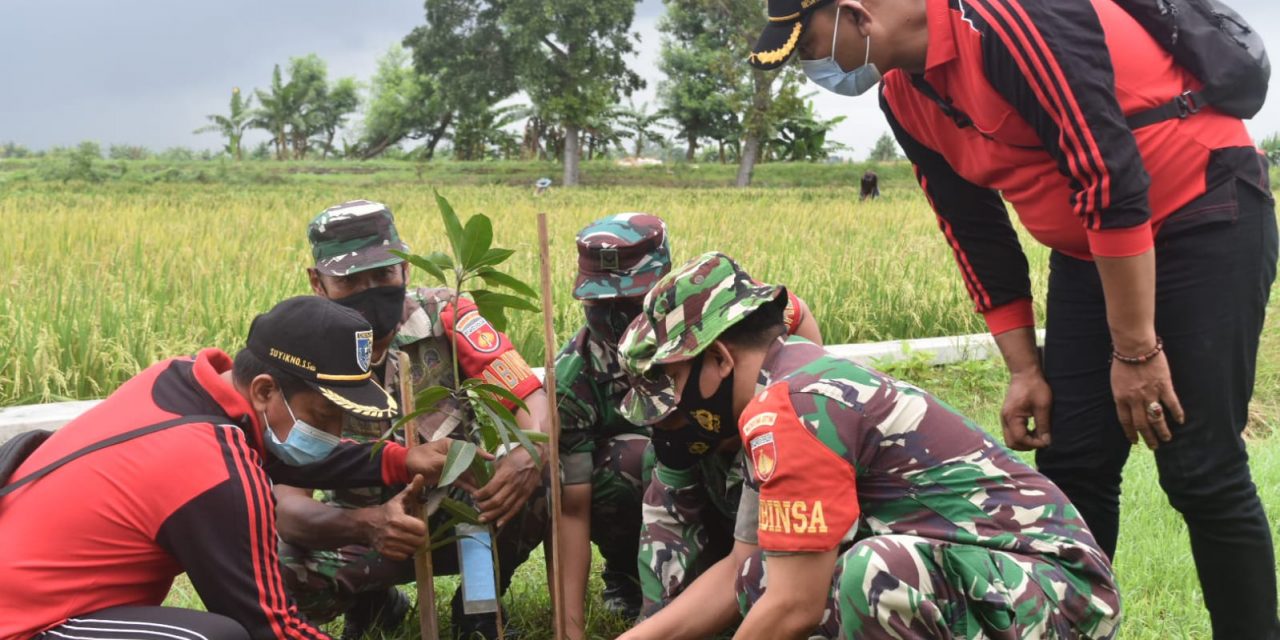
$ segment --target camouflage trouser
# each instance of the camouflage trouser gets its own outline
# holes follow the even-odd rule
[[[621,585],[639,585],[636,562],[641,522],[641,503],[643,494],[642,475],[644,456],[650,440],[646,435],[628,433],[615,436],[606,441],[597,443],[593,451],[591,518],[591,541],[597,545],[604,560],[604,575],[606,586]]]
[[[368,547],[352,545],[333,551],[310,550],[281,541],[279,545],[279,554],[285,586],[298,604],[299,610],[313,622],[324,623],[349,610],[358,594],[379,591],[415,580],[412,560],[390,561]],[[500,531],[497,537],[501,590],[505,592],[515,570],[545,538],[549,525],[548,506],[545,487],[533,494],[520,513]],[[456,545],[448,544],[432,553],[434,575],[456,575],[459,571]],[[445,537],[453,535],[436,530],[448,518],[442,511],[432,516],[432,537]]]
[[[955,639],[959,640],[1040,638],[1044,639],[1113,638],[1119,621],[1119,613],[1091,624],[1095,631],[1083,635],[1056,604],[1061,587],[1081,582],[1079,578],[1063,570],[1058,564],[1034,557],[904,535],[883,535],[863,539],[839,555],[822,623],[814,634],[823,638],[894,639]],[[736,587],[743,616],[767,589],[767,576],[760,552],[741,566]]]

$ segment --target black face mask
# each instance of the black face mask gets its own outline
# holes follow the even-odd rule
[[[332,301],[359,312],[371,324],[375,339],[381,339],[393,333],[399,325],[403,317],[406,286],[382,286],[370,288],[355,294]]]
[[[616,346],[628,326],[643,310],[639,302],[626,300],[603,304],[584,306],[584,311],[587,327],[592,336],[609,346]]]
[[[676,430],[653,429],[652,440],[658,460],[671,469],[687,469],[715,450],[726,440],[737,437],[738,432],[733,410],[733,372],[731,371],[709,398],[701,397],[699,382],[703,364],[707,356],[703,354],[692,366],[685,389],[676,407],[676,414],[688,419],[688,423]]]

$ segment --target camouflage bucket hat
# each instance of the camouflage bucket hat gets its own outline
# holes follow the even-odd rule
[[[705,349],[726,330],[757,308],[776,299],[784,293],[784,287],[759,283],[753,279],[725,254],[712,252],[694,259],[661,279],[645,299],[644,312],[633,321],[620,341],[619,354],[633,385],[623,400],[622,410],[624,417],[635,424],[652,424],[663,419],[673,411],[678,401],[672,378],[661,371],[660,366],[692,359]]]
[[[401,240],[396,229],[392,213],[384,204],[365,200],[354,200],[330,207],[316,216],[309,225],[308,234],[317,271],[324,275],[341,276],[400,263],[402,259],[390,253],[391,249],[407,253],[408,247]]]
[[[659,217],[641,213],[621,213],[595,221],[580,231],[576,239],[578,254],[578,272],[572,295],[577,300],[599,300],[623,297],[639,297],[645,295],[661,277],[671,270],[671,261],[666,225]]]

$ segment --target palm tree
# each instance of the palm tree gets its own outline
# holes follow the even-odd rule
[[[296,124],[299,113],[299,106],[292,83],[287,84],[283,82],[279,64],[274,67],[270,91],[255,90],[260,106],[254,112],[250,126],[266,130],[271,134],[276,151],[276,160],[285,160],[289,145],[288,131],[290,126]]]
[[[615,125],[616,120],[621,112],[621,109],[611,109],[602,114],[590,118],[580,126],[580,140],[584,140],[587,153],[587,159],[592,160],[598,156],[603,156],[611,146],[615,145],[622,149],[625,156],[626,151],[622,144],[622,140],[627,137],[626,133],[618,129]]]
[[[622,136],[634,140],[634,155],[637,159],[641,156],[644,146],[648,142],[652,142],[662,145],[666,142],[665,136],[654,130],[664,128],[663,122],[665,115],[661,110],[650,112],[648,103],[644,103],[637,109],[632,102],[627,108],[618,110],[615,114],[621,129],[625,130]]]
[[[507,105],[460,112],[454,126],[454,131],[452,135],[455,158],[462,160],[482,160],[492,154],[509,158],[519,147],[518,137],[508,129],[527,116],[528,109],[520,105]]]
[[[359,107],[359,91],[355,78],[342,78],[326,89],[325,93],[317,103],[313,105],[310,119],[315,130],[313,141],[322,151],[322,159],[326,159],[330,153],[337,153],[333,143],[337,133],[346,123],[347,117]]]
[[[818,117],[811,102],[805,100],[797,111],[789,114],[776,125],[775,137],[767,142],[767,146],[776,159],[787,161],[813,161],[825,159],[831,151],[844,147],[838,143],[828,142],[826,138],[828,133],[844,120],[846,116],[838,116],[829,120],[823,120]]]
[[[238,161],[242,159],[242,152],[241,143],[245,130],[250,127],[253,114],[251,107],[253,97],[243,98],[238,87],[233,87],[229,115],[213,114],[206,116],[211,123],[194,131],[197,134],[211,132],[217,132],[227,139],[226,152]]]

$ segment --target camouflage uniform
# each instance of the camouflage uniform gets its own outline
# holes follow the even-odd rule
[[[409,355],[411,383],[415,392],[437,384],[453,386],[452,341],[459,346],[460,369],[464,376],[482,377],[523,397],[542,386],[505,336],[482,319],[469,299],[455,306],[449,303],[451,290],[439,288],[421,288],[407,291],[401,324],[383,362],[373,367],[382,384],[399,401],[399,351]],[[280,541],[279,550],[286,585],[298,603],[299,609],[315,622],[329,621],[348,610],[359,595],[379,592],[415,580],[412,560],[390,561],[366,546],[353,545],[334,550],[311,550]],[[497,540],[503,592],[509,584],[513,572],[543,539],[549,525],[545,486],[531,497],[520,513],[499,532]],[[384,250],[404,246],[396,239],[390,244],[364,244],[352,240],[316,249],[317,267],[324,266],[326,274],[339,275],[381,266],[368,256],[368,249],[387,255],[394,265],[399,259]],[[321,501],[331,506],[349,509],[380,506],[400,492],[400,487],[378,487],[324,492]],[[458,407],[442,406],[442,410],[414,420],[421,439],[464,436],[465,419],[445,418]],[[342,437],[362,442],[375,440],[392,430],[393,420],[360,420],[346,415]],[[457,574],[456,545],[447,545],[432,553],[435,575]],[[385,219],[361,223],[366,226],[379,225],[383,239],[396,234],[388,211]],[[333,223],[335,217],[323,212],[312,224],[313,245],[318,231]],[[448,515],[437,511],[431,518],[432,535],[438,535]],[[434,492],[465,501],[469,499],[461,489],[451,488]],[[454,598],[455,620],[461,615],[460,591]],[[393,440],[403,443],[403,430],[395,430]],[[377,218],[383,217],[372,207],[365,207]],[[455,313],[460,313],[454,342]],[[352,202],[341,206],[351,210]]]
[[[923,391],[826,352],[801,338],[772,343],[762,365],[767,381],[738,418],[739,432],[760,497],[739,511],[738,536],[763,550],[742,566],[737,586],[743,615],[767,590],[766,572],[769,555],[839,551],[826,612],[816,633],[827,638],[1112,638],[1120,622],[1120,599],[1109,562],[1070,502],[1052,483],[999,445],[977,425]],[[627,397],[625,414],[634,421],[650,423],[669,415],[676,405],[673,382],[656,366],[693,359],[725,329],[777,295],[777,287],[757,286],[723,254],[707,254],[660,281],[647,303],[646,320],[631,326],[621,345],[625,366],[637,379],[637,390]]]
[[[638,603],[637,549],[640,524],[643,461],[649,442],[648,429],[631,424],[616,411],[629,386],[617,357],[616,338],[607,327],[583,325],[556,357],[557,403],[561,426],[560,446],[565,485],[592,483],[590,524],[591,538],[603,555],[606,598],[615,597]],[[648,214],[626,213],[606,217],[585,227],[576,238],[580,264],[572,296],[604,306],[618,302],[629,303],[638,311],[640,298],[671,268],[665,223]],[[621,312],[616,323],[624,326],[632,318]],[[591,307],[585,307],[590,320]]]
[[[651,448],[646,461],[646,475],[649,479],[644,497],[640,543],[639,568],[644,599],[642,613],[644,617],[652,616],[681,592],[701,573],[726,556],[732,550],[734,525],[743,490],[744,460],[740,452],[712,454],[689,470],[670,469],[655,460]]]
[[[746,460],[741,451],[710,454],[689,470],[672,469],[657,461],[650,447],[643,475],[646,479],[640,541],[640,574],[643,596],[642,617],[652,616],[678,595],[704,571],[726,556],[732,550],[736,523],[741,503],[754,504],[755,490],[743,480],[748,475]],[[787,291],[787,305],[783,312],[789,334],[795,334],[803,320],[799,298]],[[760,384],[768,382],[763,371]]]

